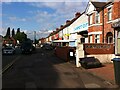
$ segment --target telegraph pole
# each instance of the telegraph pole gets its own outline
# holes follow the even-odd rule
[[[34,31],[34,38],[35,48],[36,46],[36,31]]]

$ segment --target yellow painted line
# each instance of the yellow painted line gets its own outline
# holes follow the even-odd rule
[[[10,63],[5,66],[2,70],[2,72],[0,72],[0,75],[3,73],[15,63],[15,61],[16,61],[21,57],[19,56],[17,57]]]

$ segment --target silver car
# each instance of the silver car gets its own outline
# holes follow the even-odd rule
[[[14,54],[15,53],[15,49],[16,48],[12,47],[8,46],[10,47],[6,47],[2,49],[2,53],[5,54]]]

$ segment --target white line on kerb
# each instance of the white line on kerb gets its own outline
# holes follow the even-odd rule
[[[11,62],[5,66],[2,70],[2,72],[0,72],[0,75],[5,72],[8,68],[14,64],[15,62],[16,61],[21,57],[19,56],[17,57]]]

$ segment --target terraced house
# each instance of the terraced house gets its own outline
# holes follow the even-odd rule
[[[93,2],[89,1],[87,6],[83,13],[82,14],[76,13],[75,15],[76,17],[71,20],[67,20],[65,25],[61,25],[61,27],[57,30],[56,30],[53,35],[54,37],[56,33],[57,35],[57,39],[54,39],[55,42],[63,42],[61,46],[66,46],[65,41],[67,44],[67,46],[71,47],[75,47],[77,52],[77,48],[81,48],[81,50],[78,50],[76,58],[76,65],[79,61],[79,59],[81,56],[82,54],[82,57],[94,57],[100,60],[101,63],[111,62],[111,59],[115,57],[115,54],[120,54],[120,49],[118,48],[120,44],[120,5],[120,0],[115,0],[109,1],[109,0],[106,2]],[[62,54],[64,54],[69,52],[69,50],[67,48],[68,51],[64,53],[63,52],[63,50],[61,50]],[[60,49],[58,50],[59,54],[60,54]],[[70,56],[65,55],[68,57]],[[60,57],[62,57],[61,55]],[[104,56],[104,60],[103,58]],[[79,66],[78,64],[77,66]],[[58,41],[55,41],[56,40]]]
[[[120,1],[114,1],[112,2],[89,2],[88,6],[86,10],[87,14],[89,17],[89,28],[88,32],[89,38],[89,43],[114,43],[115,37],[115,32],[113,28],[111,27],[112,23],[117,22],[120,17],[120,13],[119,9]]]

